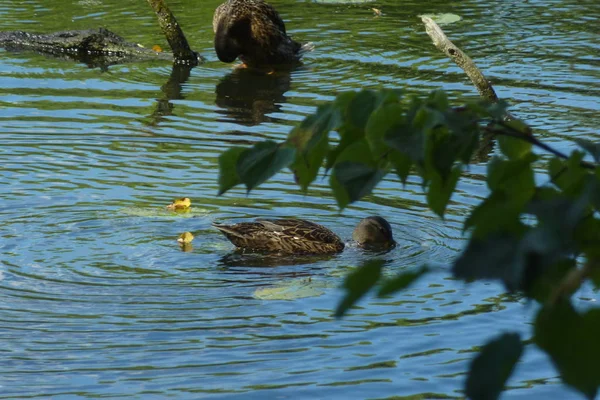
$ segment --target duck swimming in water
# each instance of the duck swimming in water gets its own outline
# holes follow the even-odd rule
[[[239,57],[246,66],[256,68],[272,67],[276,65],[289,65],[299,62],[302,54],[313,49],[312,43],[301,44],[295,41],[287,35],[283,20],[272,6],[262,0],[228,0],[216,8],[213,19],[213,28],[215,35],[214,43],[216,52],[220,61],[230,63]]]
[[[253,251],[286,254],[328,254],[342,252],[345,246],[343,241],[334,233],[324,226],[308,221],[300,219],[258,219],[253,222],[244,222],[233,225],[223,225],[214,223],[213,226],[218,229],[238,248]],[[395,245],[390,224],[384,218],[377,216],[371,216],[360,221],[353,233],[353,239],[360,247],[377,249],[390,248]]]

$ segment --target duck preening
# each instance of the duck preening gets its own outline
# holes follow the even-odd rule
[[[253,222],[244,222],[233,225],[212,224],[218,229],[237,247],[245,250],[286,254],[326,254],[342,252],[345,247],[344,243],[337,235],[327,228],[319,224],[300,219],[258,219]],[[370,249],[382,249],[389,248],[395,245],[390,224],[384,218],[377,216],[371,216],[360,221],[353,233],[353,239],[358,246]]]
[[[312,43],[301,44],[287,35],[285,25],[278,13],[272,6],[262,0],[228,0],[219,6],[215,11],[213,19],[213,29],[215,34],[214,45],[218,58],[223,62],[233,62],[237,57],[248,67],[258,68],[297,63],[304,53],[313,49]]]

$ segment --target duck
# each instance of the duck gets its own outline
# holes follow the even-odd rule
[[[312,43],[301,44],[287,35],[285,25],[278,13],[271,5],[262,0],[228,0],[216,8],[213,18],[214,45],[217,56],[221,62],[230,63],[239,58],[245,67],[258,68],[272,67],[278,65],[289,65],[298,63],[302,55],[314,48]]]
[[[227,239],[239,249],[246,251],[286,254],[331,254],[343,252],[345,246],[344,242],[331,230],[319,224],[302,219],[257,219],[252,222],[243,222],[232,225],[213,223],[214,227],[224,234]],[[379,216],[371,216],[362,219],[353,231],[352,237],[358,246],[369,250],[382,249],[389,249],[395,246],[391,226],[388,221]]]

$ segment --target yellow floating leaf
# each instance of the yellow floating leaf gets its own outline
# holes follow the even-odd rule
[[[152,48],[153,51],[157,52],[161,52],[163,51],[161,47],[158,45],[154,45]]]

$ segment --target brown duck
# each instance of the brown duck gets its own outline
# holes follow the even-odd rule
[[[343,241],[334,233],[324,226],[308,221],[300,219],[258,219],[253,222],[244,222],[233,225],[223,225],[214,223],[213,226],[220,230],[235,246],[241,249],[253,251],[286,254],[325,254],[342,252],[345,246]],[[384,218],[377,216],[371,216],[360,221],[353,233],[353,239],[359,246],[367,248],[389,248],[395,245],[390,224]]]
[[[297,63],[302,54],[313,49],[312,43],[301,44],[295,41],[287,35],[283,20],[272,6],[262,0],[228,0],[219,6],[215,11],[213,19],[213,28],[215,35],[214,44],[218,58],[223,62],[232,62],[238,57],[247,66],[255,68]]]

